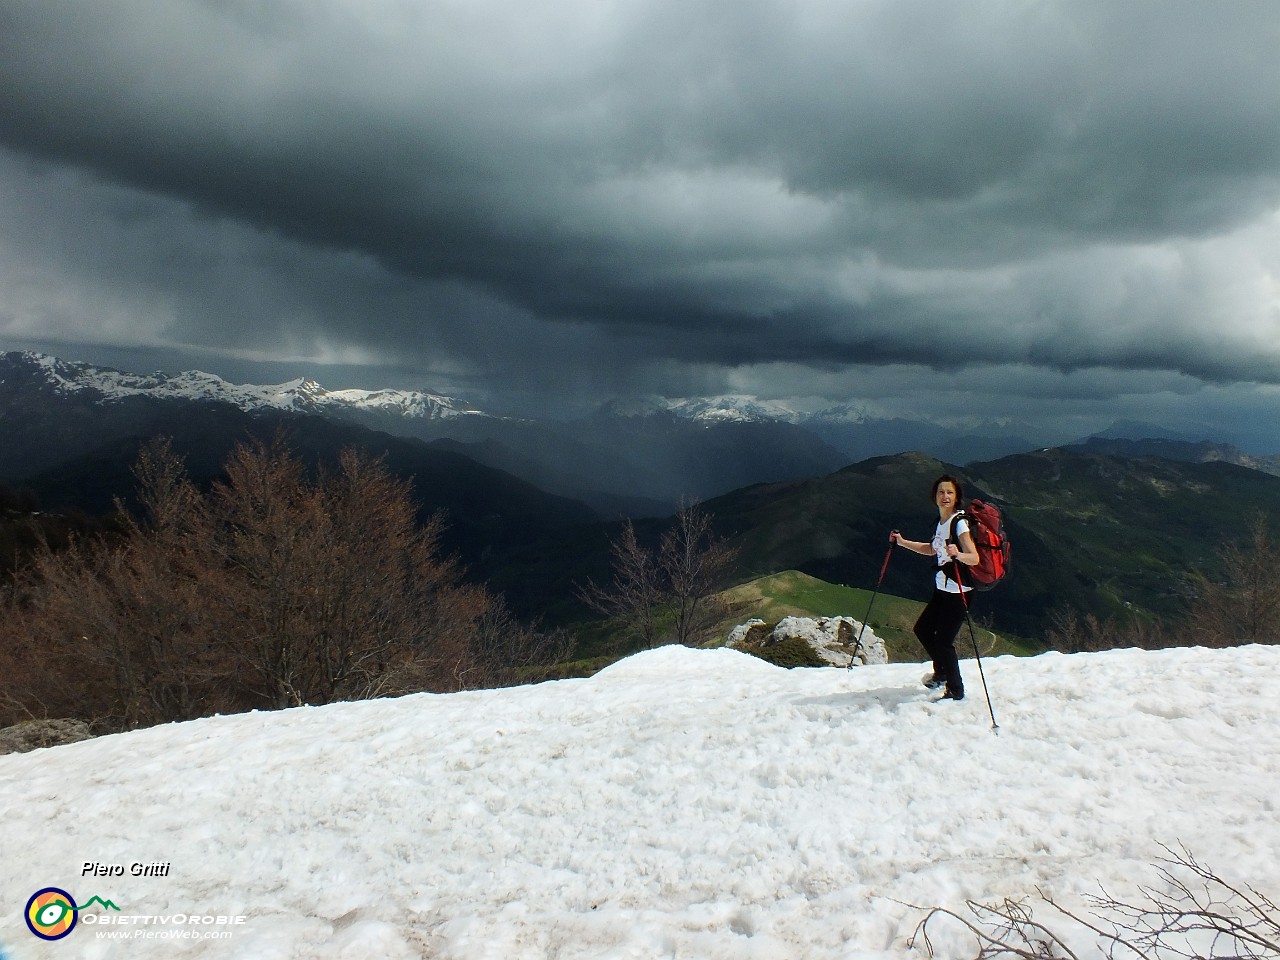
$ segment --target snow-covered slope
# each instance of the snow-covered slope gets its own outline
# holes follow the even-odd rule
[[[784,671],[737,652],[667,648],[632,657],[591,678],[509,690],[408,698],[215,718],[0,758],[0,949],[20,958],[502,958],[863,958],[928,956],[905,945],[927,908],[1046,894],[1077,910],[1100,883],[1121,898],[1159,880],[1150,864],[1179,842],[1229,878],[1279,896],[1280,701],[1274,695],[1280,647],[993,658],[984,664],[1001,731],[994,735],[976,669],[967,661],[968,701],[933,703],[922,696],[919,665]],[[21,908],[36,891],[53,885],[85,904],[96,896],[119,907],[87,906],[65,942],[43,943],[25,929]],[[977,950],[959,924],[938,919],[929,928],[938,957],[972,957]],[[170,865],[165,876],[129,876],[133,863]],[[85,875],[85,864],[120,865],[125,876]],[[1075,930],[1080,955],[1100,956],[1090,934]],[[168,939],[220,932],[229,939]]]
[[[164,374],[137,375],[77,362],[71,362],[38,353],[16,355],[40,372],[52,388],[69,393],[86,393],[107,402],[133,396],[146,395],[162,399],[202,400],[230,403],[244,410],[273,409],[314,413],[353,411],[386,413],[411,418],[434,419],[484,414],[458,399],[416,391],[382,390],[327,390],[314,380],[303,378],[276,385],[244,385],[232,384],[212,374],[190,371],[171,376]]]

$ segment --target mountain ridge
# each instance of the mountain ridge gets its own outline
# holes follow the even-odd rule
[[[1152,617],[1184,612],[1191,597],[1190,575],[1215,576],[1221,569],[1220,547],[1242,535],[1250,518],[1280,498],[1280,476],[1225,462],[1192,463],[1149,457],[1136,459],[1065,448],[1052,448],[962,467],[919,453],[869,459],[824,477],[742,489],[709,501],[705,506],[717,519],[717,530],[741,550],[741,579],[793,568],[831,583],[863,586],[876,583],[893,528],[926,540],[938,518],[927,497],[932,481],[941,473],[957,474],[965,483],[965,498],[982,497],[1000,505],[1013,547],[1011,573],[995,592],[978,596],[977,611],[997,626],[1024,637],[1042,634],[1054,612],[1070,608],[1102,617],[1129,615]],[[895,595],[924,599],[930,570],[924,559],[898,551],[891,553],[882,588]],[[1280,515],[1266,518],[1273,536],[1280,540]]]
[[[1088,453],[1100,453],[1134,458],[1151,457],[1190,463],[1224,462],[1280,476],[1280,456],[1259,456],[1246,453],[1234,445],[1207,440],[1195,441],[1174,438],[1152,437],[1133,439],[1096,435],[1069,447]]]
[[[391,450],[400,469],[435,479],[418,486],[463,516],[460,548],[482,577],[497,577],[525,614],[572,604],[573,584],[607,576],[609,527],[592,523],[622,516],[651,517],[641,529],[658,530],[680,491],[663,477],[680,475],[716,520],[717,529],[743,549],[743,578],[792,569],[835,583],[874,582],[889,529],[928,521],[927,489],[938,472],[958,473],[977,493],[1005,505],[1015,548],[1013,573],[990,606],[997,625],[1023,635],[1039,631],[1054,610],[1068,604],[1104,617],[1136,609],[1150,615],[1186,607],[1189,570],[1215,570],[1215,550],[1280,495],[1280,478],[1266,464],[1224,445],[1098,438],[1076,445],[1017,453],[962,465],[930,453],[912,452],[868,458],[852,463],[783,424],[690,421],[668,411],[606,416],[577,436],[565,424],[535,424],[530,432],[487,436],[407,438],[375,429],[376,411],[363,422],[268,407],[249,413],[230,403],[169,402],[138,388],[102,404],[100,388],[58,393],[39,369],[20,383],[0,365],[0,479],[28,481],[46,501],[101,511],[129,490],[128,458],[141,437],[187,432],[185,449],[206,478],[213,477],[234,435],[292,425],[308,436],[312,457],[337,444],[356,444],[373,453]],[[908,597],[919,587],[919,572],[909,560],[898,560],[888,572],[885,589]],[[481,415],[419,421],[424,425],[477,424],[524,431],[526,425]],[[0,362],[31,366],[30,358],[8,354]],[[617,488],[592,488],[591,479],[617,481]],[[653,487],[662,495],[644,499],[641,491]],[[579,476],[588,461],[595,472]]]
[[[86,393],[104,402],[118,401],[127,397],[146,396],[163,399],[224,402],[249,412],[263,408],[306,413],[323,413],[342,408],[387,412],[429,420],[468,415],[490,416],[459,400],[421,391],[344,389],[331,391],[312,378],[304,377],[273,385],[233,384],[213,374],[192,370],[173,375],[163,373],[135,374],[35,352],[13,352],[1,357],[9,370],[0,369],[0,380],[25,366],[33,374],[43,374],[49,388],[71,394]]]
[[[307,377],[272,386],[234,385],[206,373],[136,375],[39,354],[14,352],[0,355],[0,428],[8,427],[9,445],[0,457],[0,480],[17,481],[89,452],[94,444],[154,433],[166,406],[217,402],[247,413],[313,414],[424,442],[453,441],[452,449],[497,470],[514,471],[552,494],[585,502],[601,513],[667,514],[681,501],[702,499],[749,483],[827,472],[847,462],[845,456],[808,430],[779,421],[694,420],[669,410],[643,412],[637,416],[607,413],[573,422],[539,421],[494,416],[457,399],[410,391],[328,390]]]

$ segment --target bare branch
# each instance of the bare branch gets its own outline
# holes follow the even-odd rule
[[[1117,898],[1102,888],[1101,894],[1088,899],[1093,917],[1082,917],[1040,892],[1040,898],[1062,917],[1094,934],[1104,944],[1109,960],[1136,957],[1140,960],[1200,960],[1207,957],[1240,960],[1277,960],[1280,956],[1280,915],[1272,900],[1252,887],[1229,884],[1182,847],[1175,851],[1165,846],[1169,856],[1156,862],[1160,885],[1140,887],[1143,900],[1135,903]],[[966,927],[978,942],[976,960],[1015,957],[1031,960],[1060,960],[1074,957],[1063,938],[1035,918],[1025,901],[1004,900],[998,907],[968,901],[969,917],[937,906],[927,911],[907,945],[920,940],[932,956],[927,927],[938,916],[951,917]]]

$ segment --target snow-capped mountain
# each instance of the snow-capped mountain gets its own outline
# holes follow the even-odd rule
[[[910,422],[905,420],[891,421],[872,415],[864,404],[855,402],[831,405],[814,410],[801,409],[784,401],[764,400],[748,395],[730,394],[711,397],[694,397],[652,402],[653,407],[667,410],[684,419],[721,422],[782,422],[811,427],[845,428],[885,422]],[[982,420],[976,418],[962,424],[953,424],[949,430],[981,430],[1005,434],[1032,429],[1027,425],[1010,421]],[[931,424],[937,429],[946,429],[937,424]]]
[[[812,422],[859,422],[867,418],[865,411],[860,405],[852,404],[829,407],[815,412],[803,411],[784,401],[762,399],[745,394],[727,394],[718,396],[671,398],[652,396],[611,399],[600,405],[596,412],[597,417],[644,417],[656,414],[668,414],[682,420],[706,423],[785,423],[800,425]]]
[[[803,416],[787,405],[776,401],[767,401],[744,395],[726,395],[706,398],[686,398],[668,401],[664,404],[665,408],[681,418],[699,421],[722,422],[757,422],[774,421],[792,423],[802,422]]]
[[[887,418],[872,415],[863,403],[843,403],[814,410],[802,409],[782,401],[762,400],[748,395],[734,394],[721,396],[649,402],[650,412],[664,411],[677,418],[701,424],[787,424],[813,434],[852,461],[914,449],[925,451],[948,462],[963,463],[994,458],[1046,445],[1031,425],[975,419],[947,424],[911,418]]]
[[[306,414],[431,443],[451,443],[466,456],[519,477],[548,492],[586,502],[603,511],[660,512],[684,498],[706,499],[747,485],[824,475],[869,457],[919,449],[954,464],[992,458],[1045,445],[1024,440],[1010,429],[965,429],[921,421],[877,419],[858,403],[816,410],[742,394],[677,398],[646,397],[617,399],[602,405],[593,415],[572,421],[493,416],[462,400],[425,391],[351,389],[329,390],[309,376],[274,385],[234,384],[207,372],[135,374],[39,353],[0,353],[0,419],[7,425],[0,455],[0,478],[23,479],[121,438],[174,433],[173,418],[217,416],[217,405],[253,416]],[[201,408],[182,413],[184,404]]]
[[[35,353],[0,353],[0,419],[5,427],[0,453],[0,477],[20,481],[120,440],[159,434],[169,436],[193,418],[228,429],[217,409],[253,417],[304,414],[425,442],[451,444],[457,453],[522,479],[547,492],[585,502],[608,512],[662,513],[685,497],[703,499],[749,484],[821,475],[845,465],[845,457],[813,434],[796,425],[773,418],[710,416],[695,420],[661,402],[622,402],[606,406],[594,417],[569,422],[493,416],[457,399],[420,391],[327,389],[309,377],[269,386],[233,384],[205,372],[139,375]]]
[[[246,411],[269,409],[318,414],[375,413],[426,420],[434,420],[463,416],[486,416],[480,411],[461,400],[419,391],[342,389],[330,391],[311,378],[302,378],[275,385],[232,384],[215,375],[193,370],[174,375],[159,373],[139,375],[62,359],[39,353],[14,353],[5,355],[6,366],[27,368],[52,388],[66,394],[81,394],[106,403],[141,396],[164,399],[228,403]]]

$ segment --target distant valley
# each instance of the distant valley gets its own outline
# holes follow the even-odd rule
[[[852,406],[802,413],[780,405],[738,396],[606,404],[590,415],[571,420],[496,417],[462,400],[422,391],[327,389],[311,378],[301,378],[275,385],[237,385],[195,370],[175,375],[128,373],[28,352],[0,355],[0,419],[11,435],[0,460],[0,479],[19,482],[110,441],[148,433],[182,409],[218,408],[255,416],[311,415],[434,444],[522,479],[550,493],[584,502],[603,516],[669,514],[681,501],[702,500],[748,485],[820,475],[873,456],[919,449],[948,462],[966,463],[1033,449],[1027,429],[1015,424],[989,424],[961,430],[913,420],[869,418]]]
[[[933,521],[926,491],[937,472],[958,469],[976,493],[1003,505],[1015,544],[1014,573],[978,610],[1000,628],[1022,636],[1037,636],[1055,611],[1072,608],[1098,614],[1174,615],[1186,605],[1190,572],[1215,573],[1218,547],[1280,498],[1279,458],[1250,456],[1226,445],[1165,439],[1097,437],[1066,447],[1014,452],[964,464],[906,446],[911,430],[862,421],[863,437],[901,438],[905,449],[853,462],[814,426],[768,419],[770,411],[735,402],[608,408],[574,423],[498,418],[452,398],[392,391],[329,391],[302,379],[274,387],[238,387],[201,374],[140,377],[29,353],[0,355],[0,481],[31,490],[44,509],[107,513],[118,497],[127,503],[134,487],[130,469],[141,442],[155,435],[170,436],[197,482],[210,483],[235,442],[280,434],[312,465],[328,464],[346,446],[385,458],[394,473],[411,478],[424,515],[442,509],[450,520],[447,547],[465,561],[472,575],[506,593],[520,615],[564,623],[587,615],[575,598],[577,584],[608,576],[609,544],[621,516],[633,516],[641,537],[657,538],[675,501],[697,499],[714,518],[717,532],[739,548],[739,580],[794,569],[833,583],[866,586],[875,581],[890,528],[927,532]],[[886,591],[919,598],[929,570],[903,555],[888,568]],[[933,435],[943,447],[959,438]],[[1280,516],[1268,519],[1280,536]]]

